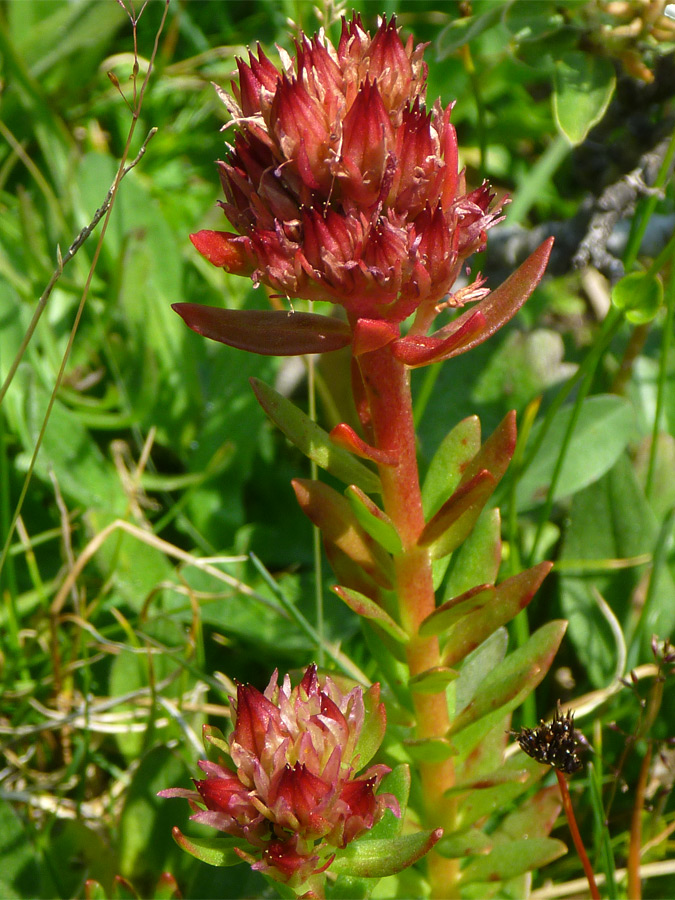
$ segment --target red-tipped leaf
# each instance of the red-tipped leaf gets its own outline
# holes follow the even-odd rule
[[[451,323],[427,338],[404,338],[397,342],[393,352],[402,361],[412,368],[451,358],[472,349],[482,343],[511,320],[533,292],[543,276],[549,259],[554,240],[551,236],[533,252],[509,278],[482,300],[462,314]]]

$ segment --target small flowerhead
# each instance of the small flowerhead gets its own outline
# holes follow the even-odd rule
[[[564,716],[559,705],[550,724],[543,721],[534,729],[524,728],[519,732],[513,732],[522,750],[529,756],[542,764],[549,765],[566,774],[573,774],[582,768],[583,764],[578,754],[580,737],[575,730],[573,714],[569,710]]]
[[[206,777],[195,781],[196,791],[173,789],[162,791],[160,796],[189,798],[195,812],[191,818],[240,839],[236,852],[255,869],[295,887],[329,867],[337,851],[378,823],[387,807],[399,814],[398,804],[391,795],[374,793],[383,777],[391,770],[378,764],[357,775],[381,741],[386,719],[377,684],[369,692],[367,717],[363,691],[359,686],[344,694],[329,676],[320,680],[315,666],[309,667],[298,686],[292,689],[288,675],[279,686],[276,671],[263,694],[250,685],[239,685],[232,711],[234,728],[226,745],[206,733],[206,738],[226,750],[230,758],[216,763],[205,760],[198,763]],[[363,752],[365,731],[370,733],[369,751]]]

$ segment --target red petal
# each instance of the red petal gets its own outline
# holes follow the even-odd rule
[[[249,806],[254,818],[258,813],[249,800],[249,792],[233,772],[229,778],[222,777],[210,778],[195,782],[197,789],[208,809],[214,811],[230,813],[239,810],[243,806]]]
[[[351,342],[351,332],[347,324],[331,317],[308,313],[267,310],[233,310],[188,303],[176,303],[172,307],[192,330],[206,337],[236,348],[265,355],[288,356],[327,352],[346,347]]]
[[[247,750],[259,757],[265,748],[267,738],[269,730],[280,731],[280,710],[253,686],[239,684],[237,690],[236,713],[236,723],[234,733],[234,740]]]
[[[234,274],[251,274],[254,268],[243,244],[246,239],[239,235],[221,231],[204,230],[190,235],[190,240],[198,251],[210,262],[215,266],[224,268],[228,272]]]

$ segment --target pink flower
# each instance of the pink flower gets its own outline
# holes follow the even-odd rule
[[[177,788],[161,791],[161,797],[187,797],[196,811],[191,818],[245,841],[253,848],[253,866],[278,880],[298,884],[330,865],[336,848],[343,848],[378,822],[387,807],[399,814],[398,804],[390,794],[376,795],[376,789],[389,768],[378,764],[357,776],[366,760],[361,760],[358,745],[365,726],[382,738],[385,722],[384,706],[379,701],[379,685],[368,690],[371,711],[367,722],[363,691],[359,686],[344,694],[328,676],[320,681],[315,666],[309,667],[298,687],[292,688],[288,675],[279,687],[276,671],[264,693],[249,685],[239,685],[233,709],[234,729],[228,741],[229,764],[202,761],[198,764],[207,777],[195,782],[196,792]]]

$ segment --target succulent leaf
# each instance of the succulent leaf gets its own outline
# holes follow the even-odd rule
[[[350,588],[338,585],[331,588],[339,598],[351,609],[359,615],[377,625],[393,638],[401,643],[406,643],[410,640],[407,634],[377,603],[368,597]]]
[[[566,620],[553,620],[534,632],[525,644],[508,655],[503,662],[492,670],[481,683],[474,698],[453,721],[449,732],[460,748],[475,743],[477,732],[465,736],[459,742],[459,733],[488,719],[501,716],[517,707],[522,701],[541,681],[547,673],[564,634],[567,624]],[[485,733],[485,723],[482,723],[480,733]]]
[[[455,859],[468,856],[485,855],[493,849],[493,843],[489,836],[479,829],[470,829],[466,832],[461,834],[452,834],[442,837],[436,847],[436,851],[447,858]]]
[[[567,852],[567,847],[563,842],[552,838],[531,837],[521,840],[505,842],[494,847],[490,853],[472,860],[462,871],[460,878],[460,884],[480,882],[491,886],[500,881],[505,881],[528,871],[547,865]]]
[[[499,510],[494,508],[485,511],[480,515],[473,529],[468,537],[453,555],[450,569],[444,589],[443,602],[467,591],[474,585],[482,583],[495,584],[501,563],[501,520]]]
[[[352,484],[346,489],[345,494],[360,524],[368,534],[389,552],[394,555],[401,552],[402,547],[400,538],[391,520],[360,488]]]
[[[495,830],[495,837],[502,839],[516,840],[524,835],[541,834],[548,835],[553,827],[560,813],[562,805],[559,787],[555,784],[540,789],[534,794],[526,799],[512,812],[508,814]]]
[[[277,356],[291,356],[334,351],[349,345],[352,336],[347,324],[331,317],[316,314],[278,310],[251,310],[229,309],[190,303],[176,303],[171,306],[192,330],[203,336],[235,348],[264,355]]]
[[[429,548],[432,558],[440,558],[452,552],[467,538],[496,486],[496,481],[489,471],[483,469],[475,474],[470,481],[463,482],[432,518],[425,525],[418,542],[420,546]]]
[[[189,837],[181,833],[179,827],[174,827],[172,833],[174,840],[182,849],[201,861],[213,866],[222,867],[240,864],[242,860],[234,848],[238,845],[234,838],[229,837],[219,838],[201,838]]]
[[[443,502],[449,498],[457,487],[467,466],[479,451],[481,442],[481,428],[479,418],[474,415],[459,422],[445,437],[435,453],[429,465],[422,489],[422,497],[425,514],[427,518],[437,512]]]
[[[420,626],[418,634],[422,637],[429,637],[435,635],[439,635],[448,630],[463,617],[470,613],[474,613],[488,605],[494,603],[497,590],[494,586],[487,584],[480,584],[462,594],[447,601],[427,617]]]
[[[418,674],[410,679],[409,686],[412,691],[416,693],[436,694],[445,689],[446,686],[458,678],[460,673],[456,670],[441,666],[437,666],[426,670]]]
[[[428,763],[444,761],[457,754],[457,752],[453,745],[445,738],[412,739],[404,741],[404,745],[411,758],[418,762],[424,762]]]
[[[460,487],[468,483],[482,470],[488,470],[495,480],[495,485],[500,481],[507,469],[515,450],[517,437],[516,418],[515,410],[507,414],[470,462],[463,473],[460,483]]]
[[[490,604],[467,614],[454,625],[443,649],[443,665],[452,666],[461,660],[477,647],[495,630],[509,621],[529,603],[541,583],[552,567],[551,563],[543,562],[532,568],[506,580],[495,588],[495,601]]]
[[[408,806],[411,784],[411,776],[410,767],[404,762],[391,769],[393,770],[383,778],[380,788],[382,792],[392,794],[398,802],[401,814],[398,818],[390,809],[386,810],[381,820],[369,831],[364,834],[361,840],[366,841],[378,839],[383,840],[398,836],[404,827],[405,815]]]
[[[521,774],[524,769],[528,774],[527,780],[519,777],[512,780],[505,780],[500,784],[472,790],[458,800],[458,810],[457,829],[461,833],[474,824],[482,821],[487,817],[508,807],[517,798],[523,794],[543,776],[544,768],[528,758],[522,761],[512,757],[503,761],[502,768],[506,771],[514,771]]]
[[[371,538],[359,523],[348,501],[337,492],[327,485],[317,481],[302,479],[294,479],[292,483],[301,509],[321,531],[324,541],[335,546],[361,567],[378,584],[386,589],[392,589],[394,578],[393,567],[390,557],[378,543]]]
[[[336,858],[331,867],[331,872],[348,874],[356,877],[379,878],[399,872],[423,858],[442,836],[442,828],[431,831],[424,831],[391,839],[381,840],[356,841],[351,844]]]
[[[333,428],[330,433],[330,439],[336,446],[341,447],[357,456],[371,461],[379,465],[394,467],[398,464],[398,456],[379,449],[368,444],[356,433],[352,427],[345,423],[340,423]]]
[[[359,486],[366,493],[381,493],[381,486],[378,475],[356,460],[350,453],[339,447],[331,440],[328,433],[314,422],[291,402],[260,380],[252,377],[251,384],[260,405],[271,420],[302,453],[343,482]]]

